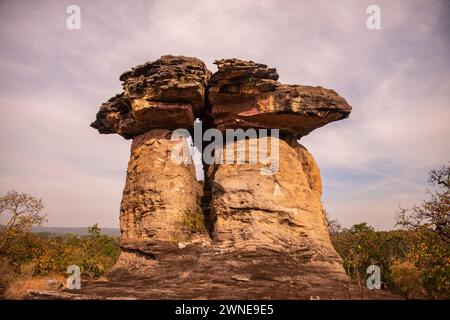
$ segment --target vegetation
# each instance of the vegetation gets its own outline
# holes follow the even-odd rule
[[[397,225],[403,229],[390,231],[376,231],[366,223],[357,224],[348,229],[341,229],[335,220],[330,220],[329,227],[334,247],[342,257],[344,261],[344,266],[351,277],[359,282],[361,286],[365,286],[366,268],[370,265],[375,264],[379,266],[384,287],[401,294],[408,298],[450,299],[450,229],[449,192],[450,168],[448,165],[430,172],[429,184],[438,188],[427,191],[431,198],[409,209],[401,209],[397,218]]]
[[[179,222],[179,227],[180,231],[178,237],[175,238],[175,241],[179,240],[182,241],[188,240],[189,235],[198,234],[204,234],[207,232],[202,212],[194,212],[189,210],[185,210]]]
[[[58,272],[65,273],[67,267],[73,264],[79,266],[82,274],[91,277],[97,277],[103,275],[115,262],[120,252],[117,240],[111,237],[100,234],[100,229],[97,224],[89,228],[89,236],[83,237],[70,234],[62,236],[57,236],[34,234],[29,232],[17,234],[12,238],[7,247],[2,250],[2,257],[7,258],[9,264],[14,270],[18,270],[25,265],[32,266],[32,275],[43,275],[54,272]]]
[[[426,190],[430,198],[415,206],[409,209],[401,209],[398,216],[398,225],[408,230],[414,231],[415,236],[412,240],[414,247],[414,259],[418,268],[423,271],[422,274],[423,283],[427,291],[434,298],[439,299],[443,298],[450,299],[450,207],[450,165],[448,164],[430,172],[428,182],[436,189],[432,190]]]
[[[381,278],[384,289],[390,289],[396,292],[412,298],[419,298],[423,297],[423,292],[421,283],[404,283],[406,279],[399,279],[398,276],[403,274],[406,270],[410,273],[415,274],[418,272],[414,263],[411,262],[411,254],[414,249],[410,239],[414,236],[412,232],[402,230],[388,231],[376,231],[366,223],[360,223],[332,235],[332,241],[335,248],[343,259],[344,266],[349,276],[357,281],[362,288],[365,287],[366,271],[367,267],[371,265],[378,265],[381,270]],[[412,289],[416,286],[420,288],[415,291]]]
[[[46,216],[40,213],[44,207],[41,199],[37,199],[26,193],[18,193],[15,191],[10,191],[4,196],[0,197],[0,216],[9,220],[0,236],[0,251],[7,245],[11,238],[13,238],[19,234],[30,231],[32,226],[42,224],[45,220]]]
[[[120,250],[117,239],[101,234],[101,230],[97,224],[89,227],[89,235],[82,237],[72,234],[60,236],[48,234],[38,234],[30,232],[33,224],[40,224],[45,220],[45,216],[40,213],[43,208],[42,201],[36,199],[29,195],[12,191],[0,198],[0,215],[7,216],[8,223],[0,231],[0,287],[8,297],[16,298],[23,294],[25,289],[31,286],[42,286],[49,277],[53,279],[65,279],[67,267],[71,265],[76,265],[80,267],[82,277],[99,277],[106,273],[117,260]]]

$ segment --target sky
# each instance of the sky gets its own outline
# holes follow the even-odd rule
[[[450,161],[450,18],[450,1],[347,1],[276,1],[197,1],[42,1],[0,1],[0,194],[14,189],[43,199],[49,226],[83,227],[97,223],[104,227],[118,227],[120,206],[131,142],[116,135],[101,135],[89,126],[102,102],[121,91],[120,74],[134,66],[167,54],[194,56],[204,60],[210,70],[215,71],[214,60],[233,57],[264,63],[279,70],[280,82],[333,88],[354,107],[349,119],[329,124],[314,131],[300,141],[314,156],[322,170],[324,208],[345,227],[364,221],[380,230],[393,229],[399,206],[407,207],[425,198],[427,172]],[[373,3],[381,9],[381,30],[370,30],[366,27],[367,7]],[[81,30],[68,30],[66,8],[73,3],[81,8]]]

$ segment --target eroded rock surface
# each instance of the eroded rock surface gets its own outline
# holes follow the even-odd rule
[[[317,268],[341,274],[342,278],[346,277],[341,264],[341,260],[331,244],[321,201],[321,183],[320,172],[311,154],[294,140],[291,144],[283,140],[272,137],[266,143],[270,151],[272,143],[277,143],[279,152],[279,162],[277,170],[272,174],[261,174],[270,170],[270,165],[248,163],[221,164],[210,167],[208,178],[212,180],[212,201],[211,205],[215,219],[213,236],[218,246],[240,251],[247,250],[256,250],[262,248],[282,252],[299,259],[305,265],[313,265]],[[247,140],[246,147],[253,144],[261,143],[261,138]],[[232,146],[237,150],[237,142]]]
[[[210,246],[203,246],[199,244],[190,244],[182,249],[171,250],[152,259],[145,255],[123,251],[123,256],[118,265],[108,276],[107,281],[87,281],[82,283],[81,290],[57,292],[30,292],[28,299],[177,299],[328,299],[403,299],[384,290],[369,290],[346,278],[342,279],[341,274],[309,265],[307,257],[293,256],[283,252],[259,248],[253,251],[224,250]]]
[[[278,75],[275,69],[249,61],[244,61],[236,59],[225,59],[214,62],[218,65],[218,71],[212,75],[209,91],[209,100],[211,104],[210,114],[213,119],[214,126],[219,129],[236,128],[270,128],[279,129],[282,133],[291,135],[298,138],[307,134],[313,130],[333,121],[344,119],[351,113],[351,106],[333,90],[317,87],[298,85],[286,85],[277,81]]]
[[[202,194],[202,188],[200,184],[195,178],[195,169],[193,164],[177,164],[171,160],[171,153],[175,145],[179,144],[181,140],[171,141],[171,131],[162,129],[154,129],[133,139],[125,186],[123,194],[120,212],[121,246],[126,249],[141,251],[152,255],[157,254],[164,248],[176,246],[178,242],[189,239],[191,234],[195,233],[192,223],[203,223],[203,217],[199,205]]]
[[[202,113],[205,105],[205,92],[211,73],[202,61],[196,58],[166,55],[153,62],[148,62],[122,74],[119,79],[123,81],[124,92],[113,97],[106,102],[102,104],[94,122],[90,125],[103,134],[117,133],[128,139],[146,132],[151,129],[158,128],[173,130],[180,128],[191,128],[196,116]]]
[[[204,106],[205,89],[209,81],[211,73],[206,67],[203,61],[192,57],[176,56],[166,55],[155,61],[134,67],[120,76],[120,80],[124,82],[125,98],[129,100],[140,99],[150,101],[177,102],[192,104],[193,109],[196,113],[202,110]]]

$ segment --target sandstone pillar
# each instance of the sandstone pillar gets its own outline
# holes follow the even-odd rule
[[[204,229],[202,212],[199,206],[202,194],[202,186],[196,179],[194,164],[180,163],[171,160],[172,149],[181,141],[171,141],[172,130],[181,129],[189,129],[193,127],[195,118],[203,113],[205,102],[205,91],[210,75],[204,63],[198,59],[180,56],[164,56],[157,60],[134,67],[120,76],[123,83],[124,92],[113,97],[102,105],[92,126],[102,133],[117,133],[128,139],[133,139],[125,186],[120,210],[121,246],[124,250],[153,257],[171,248],[176,248],[178,243],[187,240],[199,229]]]
[[[218,246],[229,250],[244,251],[254,251],[258,249],[267,249],[288,254],[304,267],[320,269],[344,274],[340,258],[335,251],[331,243],[321,201],[321,184],[320,171],[310,153],[301,145],[289,145],[286,141],[279,139],[279,169],[272,175],[261,174],[261,169],[269,169],[267,165],[246,163],[232,164],[221,164],[210,167],[208,179],[212,181],[212,199],[211,206],[215,221],[213,234]]]
[[[202,194],[202,187],[196,179],[194,164],[178,164],[171,160],[172,149],[180,141],[171,141],[171,131],[162,129],[154,129],[134,138],[131,148],[131,154],[128,166],[126,182],[123,194],[120,213],[121,239],[121,247],[156,255],[162,249],[182,241],[188,240],[191,234],[195,232],[195,227],[201,228],[203,224],[203,216],[199,206]]]
[[[218,65],[218,71],[212,75],[209,93],[209,113],[214,126],[224,131],[237,128],[244,129],[258,128],[269,129],[279,129],[280,138],[271,137],[272,142],[275,138],[279,146],[279,166],[272,175],[260,174],[265,165],[258,163],[230,163],[216,164],[210,168],[208,176],[211,185],[212,199],[211,206],[215,222],[213,233],[220,246],[237,250],[255,250],[263,248],[286,253],[304,267],[319,269],[337,273],[345,277],[340,258],[331,243],[321,201],[322,188],[319,169],[312,156],[297,140],[311,131],[328,123],[347,117],[351,109],[347,102],[335,92],[324,88],[295,85],[285,85],[278,82],[278,75],[275,69],[269,68],[265,65],[236,59],[225,59],[214,62]],[[246,139],[246,147],[259,144],[261,138]],[[238,142],[233,142],[236,149]]]

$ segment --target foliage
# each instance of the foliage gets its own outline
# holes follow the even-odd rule
[[[425,200],[409,209],[401,208],[397,218],[397,224],[406,229],[415,231],[416,236],[413,240],[414,246],[414,256],[416,265],[421,271],[421,275],[425,287],[429,295],[436,299],[450,299],[450,188],[450,165],[448,164],[438,169],[432,170],[429,174],[429,182],[431,186],[436,187],[432,190],[426,190],[430,198]]]
[[[381,277],[384,287],[395,288],[395,283],[392,278],[391,267],[393,261],[402,261],[406,259],[411,250],[410,235],[409,231],[403,231],[399,230],[386,232],[382,231],[377,233],[371,226],[364,222],[355,225],[338,233],[332,235],[332,241],[335,248],[344,260],[344,266],[349,276],[358,281],[362,287],[365,286],[364,280],[367,277],[366,272],[367,267],[371,265],[378,265],[381,270]]]
[[[394,260],[390,266],[390,278],[392,279],[393,287],[400,293],[409,299],[416,299],[423,298],[425,294],[423,283],[420,272],[411,259],[404,260]]]
[[[193,233],[206,233],[206,230],[204,221],[203,216],[201,212],[194,212],[187,210],[183,214],[181,222],[181,228],[185,231]]]
[[[30,231],[33,225],[39,225],[45,221],[46,216],[40,213],[44,207],[41,199],[37,199],[30,195],[25,193],[19,193],[15,191],[10,191],[5,195],[0,197],[0,216],[9,219],[0,236],[0,253],[7,244],[10,239],[21,233]]]
[[[82,275],[90,277],[97,277],[105,274],[118,258],[120,251],[117,239],[105,235],[101,235],[101,231],[97,224],[89,228],[89,236],[82,237],[75,235],[55,236],[25,232],[17,233],[8,243],[4,250],[4,255],[12,269],[18,273],[27,265],[32,266],[32,276],[43,275],[56,272],[65,274],[67,267],[73,264],[79,265]]]
[[[416,265],[421,272],[421,277],[426,290],[431,297],[435,299],[450,299],[450,246],[448,243],[431,231],[422,230],[417,232],[417,236],[414,240],[414,257]]]
[[[430,172],[428,182],[436,189],[427,191],[431,198],[409,209],[401,209],[397,217],[397,224],[404,229],[389,231],[376,231],[365,222],[355,225],[350,228],[331,232],[333,245],[344,260],[344,265],[349,275],[363,286],[363,281],[366,277],[366,268],[373,263],[380,267],[383,285],[409,298],[423,298],[425,293],[431,299],[450,299],[450,202],[449,197],[450,175],[450,166],[448,165]]]

